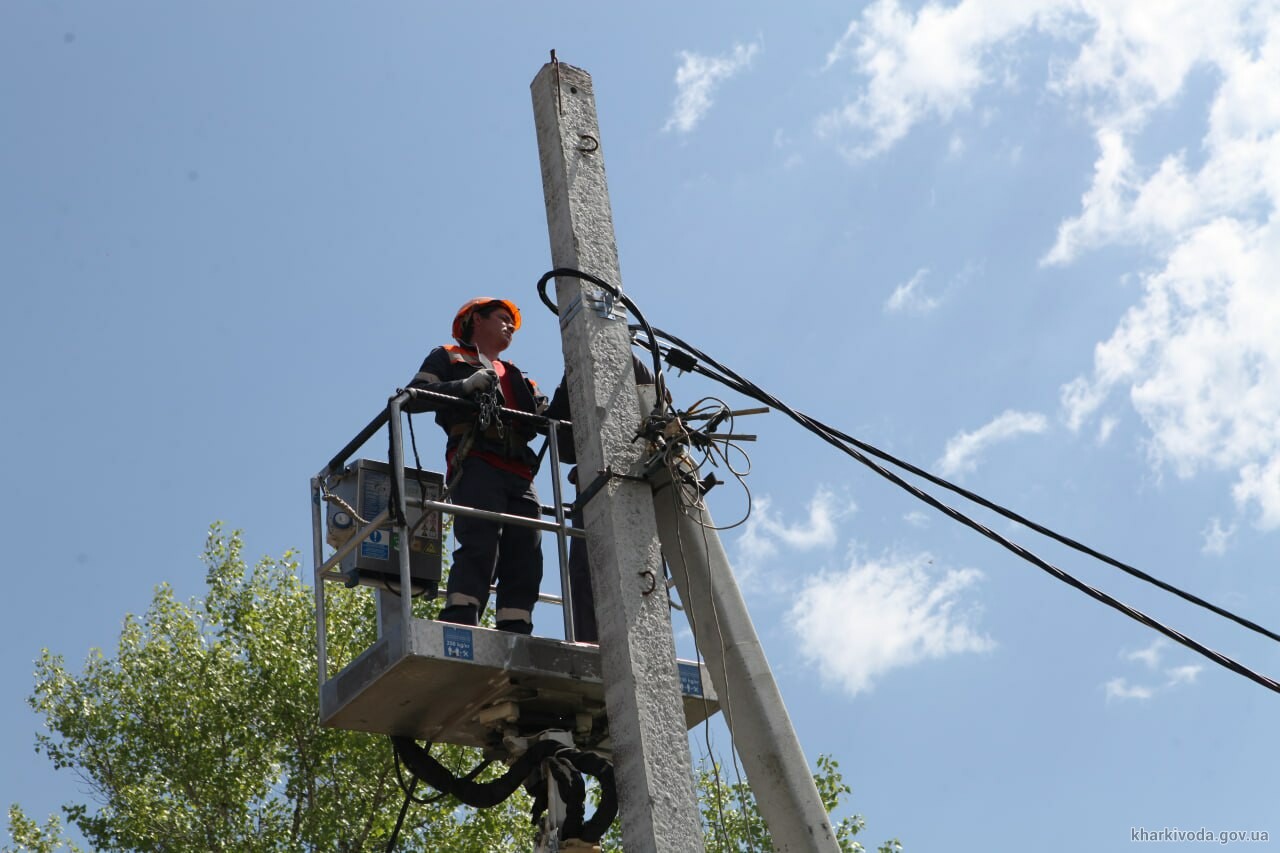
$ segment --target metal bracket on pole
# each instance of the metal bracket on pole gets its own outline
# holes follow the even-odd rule
[[[650,481],[646,478],[617,473],[610,468],[606,468],[598,472],[597,476],[578,496],[574,504],[574,508],[579,511],[589,503],[605,486],[612,479],[628,480],[646,483]]]
[[[573,298],[569,306],[561,315],[560,324],[562,330],[566,328],[578,312],[582,310],[584,306],[589,306],[598,317],[609,320],[620,320],[625,319],[625,314],[613,295],[607,291],[596,292],[584,289],[582,294]]]

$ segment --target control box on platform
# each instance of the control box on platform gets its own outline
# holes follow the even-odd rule
[[[329,491],[341,501],[329,501],[326,522],[326,540],[331,547],[339,549],[368,521],[373,519],[390,505],[394,486],[391,469],[386,462],[357,458],[330,480]],[[422,512],[422,500],[437,501],[443,490],[443,477],[439,473],[406,467],[404,477],[409,529],[410,571],[413,593],[434,597],[441,577],[442,534],[440,513],[436,511]],[[341,560],[339,570],[348,586],[360,584],[396,589],[401,581],[398,538],[390,520],[368,536]]]

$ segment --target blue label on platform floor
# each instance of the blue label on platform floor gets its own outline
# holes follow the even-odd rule
[[[443,630],[444,657],[467,660],[474,660],[473,637],[472,632],[465,628],[450,626],[445,626]]]
[[[681,663],[678,666],[681,689],[683,694],[699,697],[703,696],[700,668],[696,665]]]

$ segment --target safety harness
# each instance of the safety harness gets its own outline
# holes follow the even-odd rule
[[[504,401],[500,389],[500,383],[494,383],[490,388],[473,396],[476,408],[474,416],[468,421],[454,424],[448,428],[449,436],[458,442],[448,460],[450,475],[445,494],[450,494],[461,477],[462,463],[475,450],[478,443],[488,452],[505,459],[521,459],[526,449],[526,439],[515,429],[503,424],[499,411]],[[477,350],[464,346],[444,345],[444,349],[452,364],[462,364],[477,370],[493,370],[493,362]],[[512,405],[517,401],[505,401]]]

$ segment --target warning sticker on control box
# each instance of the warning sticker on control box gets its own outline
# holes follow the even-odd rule
[[[360,544],[360,556],[372,559],[385,560],[390,560],[390,537],[388,533],[381,530],[376,530]]]

